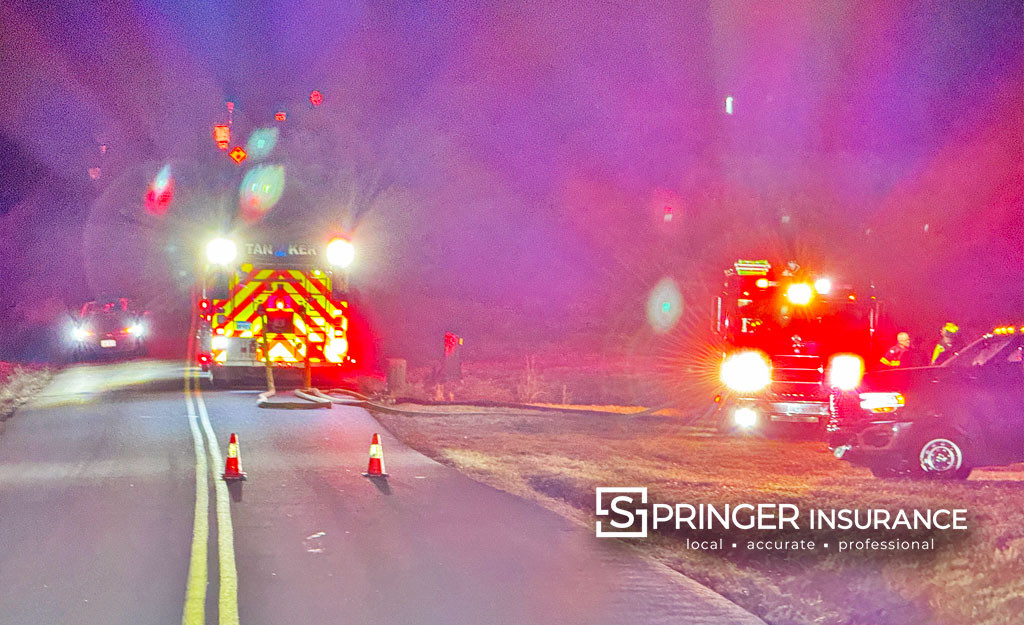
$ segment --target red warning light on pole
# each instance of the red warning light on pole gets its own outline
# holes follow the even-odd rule
[[[246,151],[240,146],[234,147],[229,154],[229,157],[237,163],[240,164],[246,159],[247,155]]]
[[[280,122],[286,120],[286,113],[282,111],[278,111],[280,112],[275,113],[275,120]]]
[[[215,125],[213,135],[218,148],[222,150],[227,150],[230,140],[230,130],[228,125]]]
[[[311,92],[309,97],[310,101],[314,106],[318,106],[322,103],[323,99],[322,93],[318,89]]]
[[[664,214],[663,218],[664,222],[671,222],[673,215],[673,207],[670,205],[665,205],[664,210]]]

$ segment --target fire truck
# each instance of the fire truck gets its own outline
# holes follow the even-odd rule
[[[307,242],[272,241],[256,233],[243,240],[216,237],[206,245],[206,263],[201,275],[199,310],[198,354],[199,364],[209,371],[213,385],[227,384],[261,368],[270,367],[303,370],[307,381],[315,368],[341,368],[356,363],[351,353],[350,318],[347,297],[347,269],[354,257],[353,245],[345,238]]]
[[[823,427],[828,417],[829,390],[833,387],[855,388],[863,373],[865,359],[871,362],[878,350],[881,305],[869,288],[857,290],[852,284],[804,269],[792,261],[778,268],[767,260],[739,260],[725,272],[724,286],[716,302],[715,330],[724,347],[719,377],[727,391],[717,396],[715,413],[721,430],[729,432],[766,432],[784,423]]]

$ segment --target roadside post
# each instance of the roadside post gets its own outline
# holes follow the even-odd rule
[[[387,359],[386,382],[386,390],[391,396],[395,396],[403,391],[406,385],[407,363],[405,359],[393,358]]]

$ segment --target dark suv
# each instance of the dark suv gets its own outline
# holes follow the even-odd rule
[[[964,480],[974,467],[1010,464],[1024,460],[1024,326],[1000,327],[968,345],[940,366],[897,369],[867,373],[855,391],[833,391],[830,397],[828,431],[829,445],[837,457],[869,468],[877,476],[916,475]]]

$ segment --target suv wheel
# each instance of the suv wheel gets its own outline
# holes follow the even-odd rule
[[[949,432],[933,432],[919,438],[919,443],[912,448],[915,457],[910,458],[911,466],[915,468],[915,473],[925,477],[943,479],[965,479],[969,476],[971,469],[966,452],[967,444],[966,438],[957,433]]]

